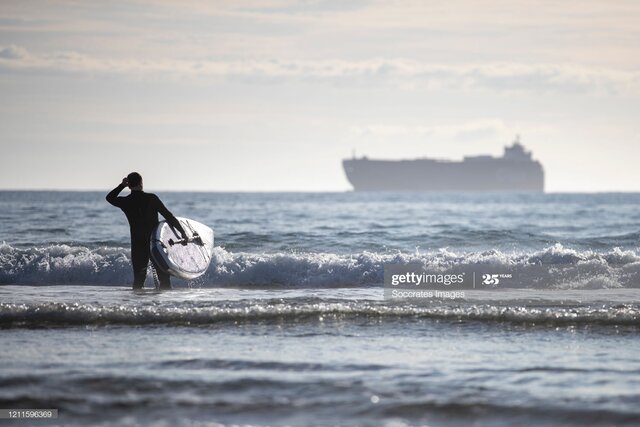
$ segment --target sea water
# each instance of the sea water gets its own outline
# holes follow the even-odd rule
[[[172,213],[201,221],[215,229],[216,243],[212,265],[204,276],[191,282],[173,280],[175,291],[156,292],[149,276],[145,292],[132,292],[128,227],[123,213],[106,203],[103,192],[0,192],[0,408],[55,408],[60,412],[58,420],[28,421],[26,425],[296,425],[447,426],[490,425],[637,425],[640,421],[640,194],[232,193],[158,193]],[[528,276],[516,286],[466,293],[465,299],[391,300],[383,298],[384,266],[419,264],[428,268],[490,266],[517,274],[535,265],[538,279]]]

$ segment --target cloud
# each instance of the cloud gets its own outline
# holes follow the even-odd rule
[[[270,5],[258,4],[251,7],[239,8],[239,10],[244,10],[250,12],[268,13],[301,14],[348,11],[359,10],[370,4],[371,0],[351,0],[347,1],[341,0],[312,0],[300,2],[292,1],[280,2]]]
[[[0,46],[0,70],[31,70],[56,72],[114,74],[137,76],[153,76],[184,79],[228,79],[250,83],[284,83],[290,81],[299,81],[354,86],[394,86],[400,89],[459,89],[463,90],[486,89],[501,92],[589,93],[615,95],[640,95],[640,72],[565,64],[528,64],[500,62],[457,65],[437,64],[401,59],[347,60],[233,60],[222,61],[208,60],[150,60],[131,58],[105,58],[69,51],[46,54],[34,54],[21,47],[13,45],[4,47]]]
[[[13,45],[4,47],[0,47],[0,59],[11,60],[26,59],[29,55],[27,50],[21,47]]]

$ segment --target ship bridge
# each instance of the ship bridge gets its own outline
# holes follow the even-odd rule
[[[507,160],[524,161],[532,161],[532,154],[530,151],[526,151],[523,146],[520,142],[520,138],[518,134],[512,146],[508,147],[505,147],[504,152],[503,158]]]

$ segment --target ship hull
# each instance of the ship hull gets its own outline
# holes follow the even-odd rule
[[[355,191],[418,191],[451,192],[493,192],[500,191],[523,192],[544,192],[544,172],[539,162],[509,161],[497,158],[484,161],[449,162],[425,159],[392,161],[386,160],[371,160],[362,158],[344,160],[343,165],[347,178]]]

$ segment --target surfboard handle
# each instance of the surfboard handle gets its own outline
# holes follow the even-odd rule
[[[187,238],[181,239],[174,241],[173,239],[169,239],[168,242],[170,246],[175,246],[173,245],[180,244],[185,245],[189,243],[195,243],[199,245],[203,246],[204,244],[200,236],[196,234],[191,237],[192,238]]]

